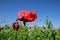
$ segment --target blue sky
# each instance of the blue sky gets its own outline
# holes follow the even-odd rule
[[[0,21],[4,19],[7,21],[5,22],[11,25],[14,21],[15,23],[15,21],[17,17],[17,12],[23,10],[33,11],[35,8],[37,11],[37,19],[33,22],[28,22],[27,25],[31,25],[31,26],[36,24],[40,25],[44,25],[45,23],[45,19],[47,15],[50,21],[50,19],[53,19],[53,23],[54,27],[56,27],[60,26],[60,0],[0,0]],[[43,21],[40,21],[41,20]],[[21,21],[21,23],[22,23],[22,22]]]

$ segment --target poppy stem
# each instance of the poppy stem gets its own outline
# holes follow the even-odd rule
[[[26,21],[24,19],[23,23],[25,27],[26,25]]]

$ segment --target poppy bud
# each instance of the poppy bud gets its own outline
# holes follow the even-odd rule
[[[18,22],[14,22],[13,24],[13,28],[14,30],[18,30],[19,28],[19,23]]]
[[[1,31],[3,28],[0,28]]]

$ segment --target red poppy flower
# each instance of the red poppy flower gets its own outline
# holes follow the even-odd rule
[[[24,21],[24,19],[27,23],[27,21],[31,22],[35,20],[37,18],[36,14],[36,10],[35,10],[31,12],[26,10],[21,10],[23,11],[18,12],[18,16],[17,20]]]
[[[19,28],[19,23],[18,22],[14,22],[13,24],[13,28],[14,30],[18,30]]]

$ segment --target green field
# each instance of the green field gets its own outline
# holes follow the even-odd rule
[[[7,26],[3,27],[3,30],[0,30],[0,40],[60,40],[60,28],[54,28],[50,20],[49,22],[47,18],[46,20],[46,24],[47,25],[38,27],[38,25],[34,25],[33,27],[29,27],[21,25],[19,25],[19,30],[14,30],[12,26],[10,27],[11,26]]]
[[[14,30],[13,29],[12,27],[8,28],[9,27],[6,27],[2,30],[0,32],[0,40],[60,40],[60,28],[57,29],[45,27],[40,27],[40,28],[36,26],[32,27],[29,27],[21,26],[18,31]]]

